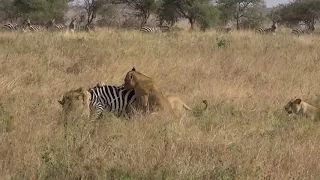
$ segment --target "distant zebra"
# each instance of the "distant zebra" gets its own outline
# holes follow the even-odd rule
[[[95,110],[93,114],[90,116],[94,118],[94,119],[98,119],[102,116],[102,112],[106,110],[112,112],[116,113],[119,116],[125,113],[128,113],[129,108],[131,108],[131,104],[136,100],[134,90],[127,90],[122,86],[118,86],[106,85],[102,83],[101,83],[99,84],[98,85],[94,87],[89,89],[89,92],[91,96],[90,99],[90,107],[93,107]]]
[[[46,25],[46,28],[49,29],[57,31],[60,31],[66,29],[67,26],[64,24],[57,24],[55,23],[55,19],[50,20]]]
[[[142,26],[140,30],[141,32],[152,33],[157,33],[168,32],[170,31],[170,27],[166,26],[162,26],[154,27],[143,26],[143,28]]]
[[[4,24],[3,27],[4,29],[10,31],[14,31],[18,30],[18,26],[17,23],[6,23],[8,24]]]
[[[298,35],[299,36],[305,34],[312,34],[315,30],[315,26],[313,25],[309,26],[307,26],[309,27],[304,29],[300,27],[296,27],[292,29],[292,34]]]
[[[28,19],[23,22],[23,27],[24,25],[23,30],[23,32],[34,31],[42,31],[46,29],[45,27],[41,25],[37,25],[31,24],[29,17]]]
[[[95,31],[95,25],[91,24],[89,25],[79,26],[78,29],[79,31],[83,31],[90,32]]]
[[[265,28],[257,28],[255,32],[257,33],[264,34],[274,34],[275,36],[277,29],[277,23],[275,22],[274,21],[271,27],[272,28],[263,29]]]
[[[70,23],[68,27],[68,31],[69,29],[73,34],[75,32],[76,26],[76,17],[72,18]]]
[[[231,33],[232,32],[232,28],[228,27],[230,28],[219,28],[216,30],[217,32],[226,33]]]

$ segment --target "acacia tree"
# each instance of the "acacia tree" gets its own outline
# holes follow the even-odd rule
[[[176,22],[177,20],[181,18],[185,18],[189,20],[191,30],[194,29],[194,26],[196,23],[200,24],[200,25],[203,30],[217,23],[217,21],[219,14],[218,9],[217,9],[212,5],[210,0],[163,0],[162,4],[158,11],[158,16],[161,20],[165,20],[170,22],[171,24]]]
[[[257,17],[250,16],[249,17],[250,13],[246,13],[252,11],[252,8],[257,8],[255,7],[263,6],[263,0],[217,0],[217,5],[222,14],[221,17],[222,17],[221,20],[226,22],[230,20],[235,20],[236,22],[237,30],[239,30],[242,19],[256,19]]]
[[[309,27],[314,26],[315,22],[320,19],[320,1],[318,0],[297,0],[286,4],[281,4],[274,8],[272,10],[268,15],[270,17],[274,17],[278,19],[281,23],[286,24],[295,25],[302,21],[303,22]]]
[[[93,21],[96,17],[97,14],[103,7],[108,5],[111,4],[111,0],[83,0],[84,8],[86,12],[87,18],[86,26],[89,26]]]
[[[157,0],[122,0],[122,3],[124,3],[132,9],[134,10],[133,15],[140,19],[141,23],[140,24],[141,27],[146,24],[151,14],[157,10],[158,6]]]
[[[16,9],[13,4],[13,0],[0,0],[0,17],[2,17],[4,21],[5,20],[11,20],[15,19],[19,17],[19,13],[17,13]]]
[[[28,17],[34,21],[35,22],[43,22],[53,18],[56,18],[56,20],[63,19],[64,14],[68,8],[68,2],[70,1],[64,0],[35,0],[13,0],[13,4],[17,10],[19,12],[23,15],[22,16]]]

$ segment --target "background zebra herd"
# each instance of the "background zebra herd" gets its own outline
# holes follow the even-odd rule
[[[277,28],[277,23],[275,22],[274,21],[271,27],[272,28],[265,28],[267,29],[263,28],[258,28],[256,29],[256,33],[265,34],[276,34]]]
[[[74,32],[76,28],[76,18],[72,18],[70,23],[68,27],[67,25],[61,23],[57,23],[56,24],[55,19],[50,20],[50,21],[43,25],[33,24],[31,23],[30,19],[28,19],[24,20],[19,26],[17,23],[8,23],[4,25],[3,26],[4,29],[10,31],[19,31],[23,32],[36,31],[42,31],[49,30],[56,31],[69,30],[72,32]]]
[[[170,27],[168,26],[163,26],[153,27],[143,26],[140,30],[141,32],[152,33],[157,33],[168,32],[170,31]]]
[[[8,23],[2,26],[5,30],[14,31],[20,31],[24,32],[35,31],[43,31],[45,30],[60,31],[68,29],[73,33],[76,29],[80,31],[86,31],[88,32],[95,29],[96,28],[92,25],[86,26],[88,25],[76,27],[76,18],[72,18],[70,23],[68,26],[64,24],[55,22],[55,19],[50,20],[49,22],[44,25],[40,25],[32,24],[29,19],[24,20],[20,26],[16,23]],[[169,26],[158,26],[156,27],[144,26],[140,28],[140,32],[149,33],[159,33],[168,32],[172,30]],[[312,25],[307,28],[296,27],[292,29],[292,34],[298,35],[309,34],[313,33],[315,31],[315,27],[316,26]],[[276,22],[273,22],[273,23],[270,28],[259,28],[255,29],[255,32],[259,34],[271,34],[275,35],[277,31],[278,27]],[[220,28],[216,29],[217,32],[222,33],[230,33],[234,30],[233,29],[229,27],[225,28]]]

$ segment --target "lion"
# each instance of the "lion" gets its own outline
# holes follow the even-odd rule
[[[199,112],[192,109],[183,102],[178,96],[174,95],[166,95],[166,97],[171,105],[172,109],[175,111],[182,112],[183,109],[190,110],[188,111],[195,112]],[[208,106],[207,100],[203,100],[204,105],[205,103],[205,107],[206,108],[202,109],[202,112],[206,110]]]
[[[154,83],[152,79],[144,74],[137,71],[134,68],[126,74],[123,85],[126,90],[134,89],[136,98],[136,105],[137,109],[142,109],[145,114],[147,113],[151,113],[159,111],[159,110],[173,112],[170,102],[168,100],[165,95],[158,86]]]
[[[288,102],[286,106],[285,107],[285,111],[290,115],[297,115],[304,116],[313,120],[314,120],[320,116],[317,115],[320,115],[320,109],[313,106],[305,102],[298,98],[299,99],[294,99]]]
[[[90,118],[90,93],[83,87],[81,87],[77,89],[73,89],[69,91],[64,94],[62,100],[58,100],[58,101],[62,106],[63,110],[63,114],[65,118],[72,114],[71,113],[84,115],[85,117]]]

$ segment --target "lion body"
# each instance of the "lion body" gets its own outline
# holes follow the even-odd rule
[[[192,109],[183,102],[178,96],[174,95],[167,95],[166,97],[168,100],[171,106],[174,111],[182,112],[184,108],[185,109],[193,112],[195,111]],[[203,100],[203,102],[206,106],[205,107],[202,111],[205,111],[206,110],[208,105],[207,106],[207,101],[205,100]]]
[[[313,106],[305,102],[300,99],[297,99],[289,101],[285,107],[285,110],[289,113],[287,114],[298,115],[303,116],[311,119],[314,120],[320,115],[320,109]]]
[[[149,110],[151,112],[149,113],[155,112],[161,110],[167,111],[171,111],[172,113],[172,109],[170,103],[161,90],[153,81],[151,78],[133,69],[133,70],[128,72],[126,75],[124,82],[124,88],[128,90],[129,89],[134,89],[137,103],[136,104],[137,108],[143,110],[146,114]]]

